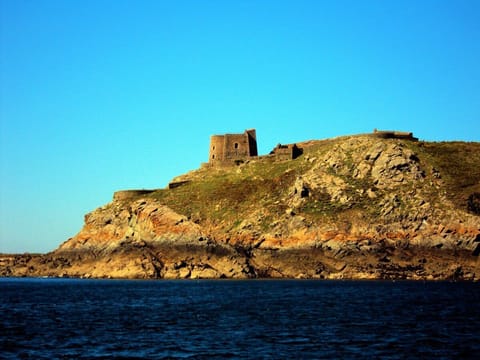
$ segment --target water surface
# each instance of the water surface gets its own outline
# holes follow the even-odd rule
[[[270,358],[281,359],[292,358],[319,359],[348,358],[368,359],[375,358],[389,359],[426,358],[432,359],[475,358],[480,354],[480,283],[441,283],[361,281],[294,281],[257,280],[237,281],[230,280],[164,281],[77,280],[71,279],[0,279],[0,357],[7,359],[41,359],[64,358],[87,359],[123,358],[178,359]]]

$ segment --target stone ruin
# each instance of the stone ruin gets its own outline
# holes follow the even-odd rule
[[[113,199],[115,201],[122,201],[127,200],[152,193],[156,190],[139,189],[141,190],[136,189],[134,190],[122,190],[114,192]]]
[[[209,163],[203,163],[201,167],[208,166],[229,166],[238,165],[250,159],[265,159],[271,161],[285,161],[292,160],[303,154],[303,149],[295,144],[288,144],[286,145],[278,144],[268,155],[258,156],[256,130],[254,129],[248,129],[240,134],[234,134],[212,135],[210,140]],[[374,129],[373,133],[367,135],[385,139],[401,139],[405,140],[418,141],[418,138],[414,137],[412,132],[390,131],[385,131]],[[129,199],[134,197],[151,193],[153,190],[126,190],[118,191],[114,194],[114,200],[120,201]],[[168,188],[172,189],[183,185],[189,182],[189,180],[174,181],[169,183]]]
[[[286,145],[278,144],[270,153],[270,155],[273,155],[277,161],[281,161],[292,160],[303,154],[303,149],[298,147],[296,144],[290,144]]]
[[[256,136],[256,129],[250,129],[241,134],[233,134],[215,135],[211,136],[210,145],[209,163],[212,164],[229,163],[241,161],[249,158],[258,156]]]
[[[208,166],[228,166],[241,163],[248,159],[257,158],[269,158],[278,161],[292,160],[302,154],[302,149],[295,144],[291,144],[285,145],[279,144],[271,151],[269,155],[258,156],[256,133],[256,129],[249,129],[240,134],[211,135],[209,158]]]
[[[278,144],[268,155],[258,156],[256,133],[256,129],[248,129],[243,132],[245,133],[237,134],[211,135],[210,143],[209,162],[203,165],[210,166],[226,166],[237,165],[242,163],[249,159],[257,158],[262,159],[269,159],[273,161],[286,161],[295,159],[303,153],[303,149],[295,144],[288,144],[286,145]],[[374,129],[373,133],[366,134],[375,137],[385,139],[400,139],[414,141],[418,141],[418,138],[414,137],[412,132],[408,132],[384,130],[380,130]]]
[[[379,137],[377,138],[392,139],[401,139],[414,141],[418,141],[418,138],[414,137],[412,132],[408,132],[384,130],[380,130],[374,129],[372,136]]]

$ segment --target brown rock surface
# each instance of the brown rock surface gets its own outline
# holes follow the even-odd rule
[[[230,168],[202,168],[181,176],[182,185],[171,189],[164,189],[126,198],[118,198],[86,215],[83,229],[52,253],[40,255],[5,255],[0,257],[0,276],[56,276],[134,278],[242,278],[259,277],[379,279],[480,280],[480,216],[472,210],[472,200],[480,190],[480,143],[415,143],[407,141],[358,136],[305,143],[304,154],[295,160],[276,162],[258,159]]]

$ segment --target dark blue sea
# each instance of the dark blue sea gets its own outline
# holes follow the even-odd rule
[[[141,281],[51,279],[0,279],[0,359],[280,359],[449,359],[480,358],[480,284],[439,282],[315,281],[257,280]]]

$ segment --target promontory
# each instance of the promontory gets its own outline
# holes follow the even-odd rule
[[[257,139],[255,130],[247,130],[241,134],[214,135],[211,139],[208,161],[197,169],[173,179],[167,188],[152,190],[128,190],[115,193],[112,201],[85,215],[85,224],[78,234],[64,242],[54,252],[38,255],[0,255],[0,276],[36,276],[102,278],[291,278],[348,279],[480,280],[480,142],[419,142],[410,132],[378,131],[368,134],[277,145],[269,155],[257,155]]]

